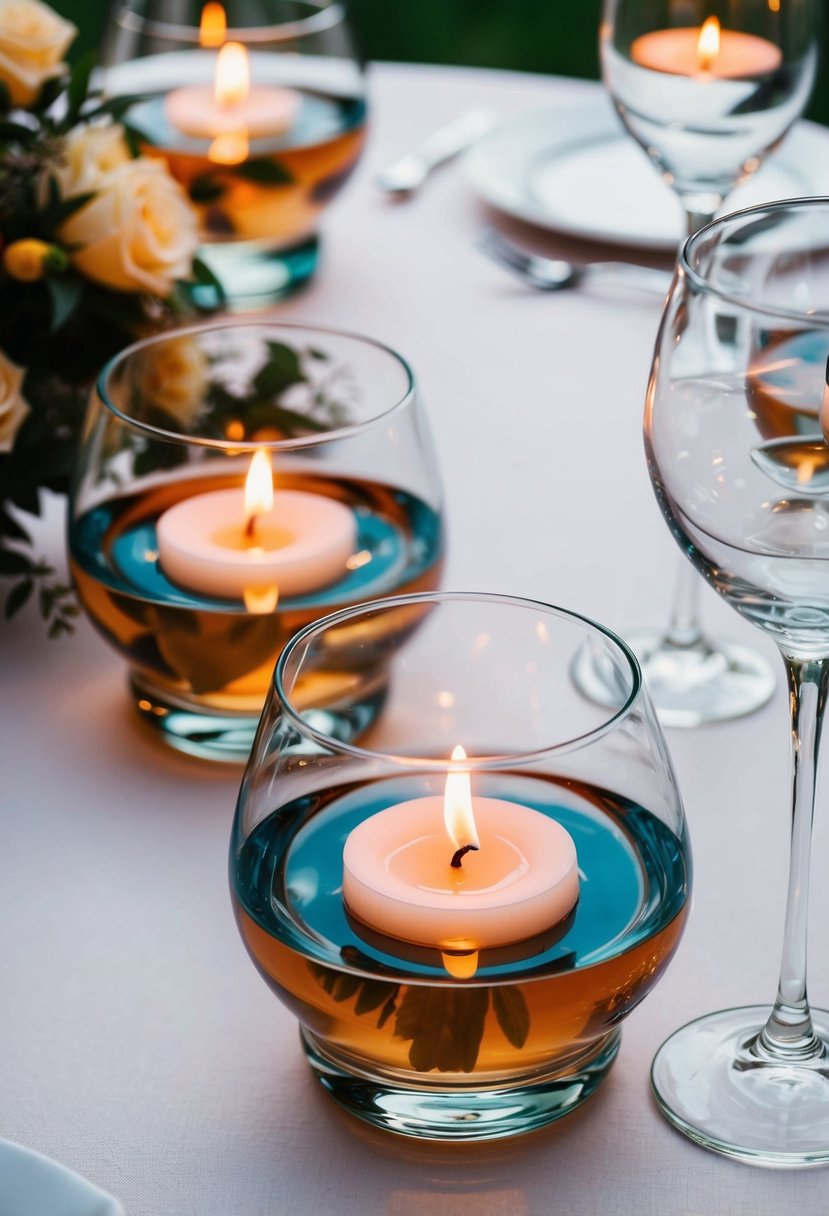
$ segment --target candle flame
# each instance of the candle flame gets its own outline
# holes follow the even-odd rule
[[[222,46],[217,58],[214,91],[214,97],[217,105],[224,107],[231,107],[246,99],[250,90],[250,77],[248,53],[244,46],[237,42],[228,42]]]
[[[720,22],[714,15],[705,20],[700,29],[697,47],[697,53],[700,69],[705,70],[710,69],[720,50]]]
[[[444,820],[447,832],[456,850],[468,847],[479,848],[479,842],[472,805],[470,776],[468,770],[447,772],[444,797]],[[468,757],[462,745],[457,745],[452,752],[451,757],[452,761],[462,761]]]
[[[244,496],[245,518],[245,530],[248,535],[252,535],[254,522],[259,515],[265,514],[272,509],[274,500],[273,477],[269,454],[263,449],[259,449],[253,456],[246,480]]]
[[[224,43],[227,28],[225,11],[220,3],[216,3],[215,0],[209,0],[202,10],[199,34],[199,41],[201,46],[206,48],[219,47]]]

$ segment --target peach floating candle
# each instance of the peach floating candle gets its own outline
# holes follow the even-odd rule
[[[213,491],[183,499],[161,515],[157,523],[158,559],[167,579],[183,588],[217,598],[244,599],[251,595],[260,603],[276,604],[275,594],[261,600],[261,593],[275,590],[281,597],[313,592],[338,580],[346,573],[346,562],[355,550],[356,528],[352,511],[340,502],[304,491],[283,490],[274,495],[270,458],[263,449],[253,456],[245,488]]]
[[[241,43],[230,41],[221,46],[216,59],[214,83],[183,86],[170,92],[165,101],[165,110],[168,121],[185,135],[213,140],[232,134],[243,133],[251,139],[281,134],[291,126],[299,106],[299,97],[296,90],[267,85],[251,85],[248,50]],[[216,14],[208,11],[221,6],[207,4],[202,17],[201,40],[203,45],[211,46],[224,36],[224,30],[217,22]]]
[[[448,951],[472,951],[515,943],[545,932],[569,914],[579,896],[576,850],[572,838],[560,824],[532,808],[494,798],[472,796],[469,771],[457,767],[447,774],[445,794],[408,800],[371,816],[349,834],[344,849],[343,899],[350,914],[386,937]],[[461,747],[451,753],[455,763],[467,758]]]
[[[758,77],[774,72],[782,63],[782,52],[773,42],[755,35],[721,28],[718,19],[710,16],[701,27],[682,27],[652,31],[634,39],[631,48],[631,59],[642,67],[676,75],[725,79]]]

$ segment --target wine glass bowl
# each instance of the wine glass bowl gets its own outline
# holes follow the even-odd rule
[[[815,77],[818,14],[816,0],[793,0],[782,5],[775,0],[695,0],[679,5],[669,0],[605,0],[599,38],[603,79],[625,128],[643,149],[682,203],[689,236],[710,221],[734,186],[756,170],[804,110]],[[745,715],[766,703],[774,688],[774,675],[762,655],[745,646],[705,635],[699,620],[699,583],[684,565],[675,590],[668,628],[640,627],[627,635],[642,664],[656,707],[666,725],[690,727]],[[573,678],[586,695],[610,705],[615,695],[589,654],[583,653],[574,665]]]
[[[331,615],[297,635],[282,653],[239,796],[230,852],[230,884],[236,919],[246,948],[265,981],[298,1018],[306,1056],[318,1081],[346,1110],[379,1127],[420,1138],[481,1141],[530,1131],[570,1112],[594,1091],[616,1058],[621,1022],[659,978],[679,942],[688,908],[690,862],[682,806],[661,732],[629,649],[600,626],[559,608],[503,596],[438,592],[385,599]],[[382,709],[356,746],[337,719],[352,710],[308,683],[333,646],[357,669],[384,667],[386,692]],[[616,677],[622,705],[612,712],[584,702],[569,685],[571,655],[588,638],[601,653]],[[442,814],[450,777],[469,781],[480,845],[454,870],[454,843],[428,816]],[[567,880],[578,884],[578,898],[528,923],[525,910],[541,893],[560,892],[551,833],[573,840]],[[374,859],[377,888],[368,912],[354,901],[354,867]],[[469,892],[466,887],[503,847],[522,859]],[[396,868],[407,855],[423,863],[406,888]],[[395,620],[394,645],[377,643],[391,634],[385,619]],[[317,729],[323,709],[330,729]]]
[[[246,761],[276,658],[291,634],[332,609],[385,594],[434,588],[439,582],[443,553],[442,491],[424,407],[409,366],[395,352],[363,337],[300,324],[227,321],[159,335],[124,350],[103,370],[90,403],[68,504],[70,566],[82,606],[101,635],[128,664],[133,703],[143,721],[171,745],[191,755]],[[364,727],[382,698],[382,673],[354,672],[333,648],[315,680],[332,697],[347,690],[355,732]],[[247,510],[247,486],[258,462],[273,507]]]
[[[734,187],[755,171],[805,109],[814,81],[817,60],[816,13],[813,0],[798,0],[776,5],[764,0],[739,0],[725,4],[717,0],[703,0],[679,6],[667,0],[607,0],[600,40],[603,77],[621,120],[683,202],[686,211],[695,216],[713,215]]]
[[[102,50],[103,86],[113,99],[133,100],[125,120],[140,151],[163,158],[197,210],[202,240],[200,258],[220,282],[225,298],[237,311],[261,309],[306,282],[317,266],[320,216],[346,182],[360,158],[366,135],[367,102],[363,65],[354,44],[344,6],[334,0],[224,0],[220,3],[186,0],[173,10],[165,0],[116,0]],[[211,306],[222,302],[211,283],[204,281],[191,290],[196,303]]]
[[[645,440],[649,470],[658,501],[673,534],[696,568],[733,608],[775,640],[785,662],[792,719],[793,766],[792,849],[781,977],[775,1007],[738,1009],[709,1015],[675,1033],[654,1061],[653,1081],[658,1101],[670,1120],[698,1142],[725,1154],[767,1164],[802,1165],[829,1161],[829,1013],[809,1010],[806,980],[806,929],[810,846],[818,751],[829,673],[829,501],[827,480],[829,416],[829,199],[802,199],[770,204],[727,216],[706,227],[686,243],[660,329],[646,401]]]

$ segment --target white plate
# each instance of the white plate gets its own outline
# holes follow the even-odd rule
[[[465,156],[465,167],[473,188],[488,203],[507,214],[558,232],[640,248],[674,251],[685,232],[680,203],[632,138],[626,134],[608,98],[603,94],[588,102],[536,111],[517,117],[478,142]],[[829,129],[802,121],[791,130],[779,151],[747,182],[735,190],[726,203],[728,211],[774,199],[829,194]]]
[[[80,1176],[47,1157],[8,1141],[0,1139],[0,1216],[124,1216],[123,1208],[115,1199]]]

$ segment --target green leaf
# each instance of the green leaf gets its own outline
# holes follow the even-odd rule
[[[234,175],[243,179],[266,185],[285,185],[294,184],[296,179],[288,169],[278,161],[269,159],[253,159],[231,168],[230,172]]]
[[[281,342],[267,342],[268,359],[254,378],[253,385],[256,391],[265,398],[278,398],[286,390],[296,384],[306,382],[307,378],[302,369],[299,353],[293,348]]]
[[[56,77],[52,77],[45,82],[35,103],[31,108],[35,113],[42,114],[49,108],[64,91],[66,84],[66,75],[62,74]]]
[[[29,575],[32,569],[32,563],[29,557],[13,550],[0,548],[0,576]]]
[[[90,78],[97,59],[97,54],[94,50],[88,52],[80,58],[74,67],[67,91],[67,113],[64,126],[68,129],[75,125],[81,109],[88,96]]]
[[[201,204],[210,204],[217,201],[226,193],[226,186],[215,178],[212,174],[208,173],[199,176],[194,179],[189,188],[189,196],[194,203]]]
[[[5,142],[16,142],[27,143],[33,140],[36,136],[36,132],[29,126],[9,120],[4,120],[0,122],[0,141]]]
[[[308,355],[312,358],[319,361],[328,361],[329,357],[328,353],[317,348],[309,347],[307,351]]]
[[[123,127],[124,138],[128,148],[130,155],[133,159],[137,159],[141,154],[141,144],[146,141],[144,136],[133,127],[125,123]]]
[[[215,308],[222,308],[226,302],[226,296],[224,288],[220,280],[206,263],[200,258],[196,256],[192,262],[192,273],[193,279],[198,285],[209,287],[215,295],[216,301]]]
[[[471,1072],[476,1064],[483,1036],[484,1023],[489,1004],[489,997],[487,988],[434,988],[414,986],[408,988],[398,1009],[395,1021],[395,1035],[411,1042],[409,1060],[413,1068],[420,1072],[435,1070],[442,1072]]]
[[[493,988],[493,1008],[500,1027],[510,1044],[518,1049],[523,1048],[528,1035],[530,1023],[529,1011],[524,997],[519,988],[512,986]]]
[[[48,234],[59,228],[69,217],[82,208],[95,197],[96,192],[92,191],[62,199],[58,198],[55,202],[51,201],[42,214],[41,221],[42,230]]]
[[[128,96],[119,96],[107,99],[94,107],[85,111],[83,116],[85,121],[91,121],[108,115],[116,122],[121,120],[134,105],[152,98],[152,94],[133,94]]]
[[[6,598],[4,606],[4,617],[7,622],[21,610],[31,595],[34,587],[34,582],[31,577],[27,577],[13,587]]]
[[[63,274],[59,277],[47,277],[46,283],[50,298],[52,310],[50,333],[54,333],[61,329],[71,317],[82,300],[84,293],[84,283],[80,276],[72,274]]]

